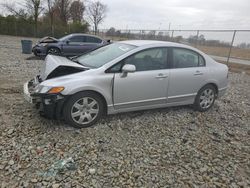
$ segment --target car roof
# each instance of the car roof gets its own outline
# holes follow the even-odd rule
[[[161,46],[168,47],[176,47],[189,49],[197,52],[203,55],[205,55],[205,53],[204,53],[198,49],[195,48],[191,46],[179,43],[163,41],[151,40],[127,40],[125,41],[119,41],[119,43],[127,44],[129,45],[133,45],[139,47],[158,47],[159,46],[163,47]]]
[[[128,40],[126,41],[120,41],[120,43],[122,43],[132,45],[139,47],[144,46],[148,46],[148,45],[152,46],[152,45],[156,46],[160,45],[161,46],[165,46],[178,47],[193,48],[191,47],[190,46],[178,43],[170,42],[163,41],[151,40]]]
[[[97,38],[102,39],[98,36],[89,34],[81,33],[72,33],[67,36],[88,36]]]

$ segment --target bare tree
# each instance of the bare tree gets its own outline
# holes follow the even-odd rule
[[[103,22],[104,19],[106,15],[107,10],[107,6],[103,4],[99,1],[95,1],[90,3],[87,10],[88,10],[87,14],[88,14],[89,21],[93,24],[94,24],[94,28],[95,34],[97,34],[98,26],[101,22]]]
[[[47,0],[48,12],[49,17],[50,21],[50,30],[53,37],[54,35],[54,15],[55,9],[54,2],[55,4],[54,0]]]
[[[55,3],[55,8],[58,10],[60,19],[64,25],[67,25],[68,20],[70,16],[70,8],[71,0],[56,0]]]
[[[25,5],[29,14],[33,17],[35,24],[35,36],[37,36],[38,19],[39,16],[43,10],[42,4],[41,0],[26,0],[26,4]]]
[[[83,14],[85,9],[85,7],[82,1],[81,3],[80,0],[75,0],[75,1],[71,3],[70,10],[70,15],[74,23],[77,22],[81,22],[82,18],[83,18]]]
[[[15,7],[15,4],[10,4],[6,3],[2,5],[10,12],[18,16],[23,17],[24,17],[24,10],[25,9],[28,13],[33,19],[35,24],[35,36],[37,36],[38,18],[42,11],[43,11],[42,2],[41,0],[25,0],[25,4],[24,5],[20,4],[24,9],[19,9],[18,11]]]

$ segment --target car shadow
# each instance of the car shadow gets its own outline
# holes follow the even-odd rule
[[[115,119],[116,118],[121,120],[129,118],[131,119],[139,117],[149,113],[149,111],[151,115],[154,115],[158,113],[167,113],[171,112],[186,111],[193,113],[194,111],[192,105],[183,105],[185,106],[168,107],[164,108],[160,108],[145,110],[136,111],[128,112],[123,112],[121,113],[104,116],[100,122],[103,123],[107,123]]]
[[[27,57],[26,60],[44,60],[45,58],[46,57],[38,56],[29,56],[31,57]]]

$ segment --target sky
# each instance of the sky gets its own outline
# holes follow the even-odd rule
[[[108,29],[113,26],[117,29],[134,29],[163,30],[174,29],[181,30],[185,29],[189,30],[202,29],[246,30],[250,30],[250,0],[99,0],[103,3],[107,5],[108,9],[106,17],[103,23],[98,27],[101,29]],[[232,33],[216,33],[211,35],[211,37],[216,39],[217,34],[219,39],[229,41],[232,37]],[[246,41],[250,43],[250,33],[241,33],[237,35],[239,42]],[[10,3],[16,2],[16,4],[23,2],[25,0],[8,0]],[[0,13],[4,13],[6,11],[0,6]],[[6,0],[0,0],[0,5],[6,1]],[[186,33],[186,35],[195,35],[195,33]],[[80,0],[85,2],[88,0]],[[208,37],[210,34],[206,34]]]
[[[250,29],[250,0],[102,0],[103,3],[107,4],[108,8],[107,18],[103,24],[104,29],[113,26],[122,29],[128,28],[133,29],[168,29],[171,22],[171,29]]]
[[[170,29],[250,29],[250,0],[99,0],[103,3],[107,5],[108,9],[107,15],[105,20],[101,26],[104,29],[112,27],[119,29],[151,29],[155,30],[162,29],[169,29],[169,23],[170,25]],[[25,0],[8,0],[8,2],[17,2],[19,3]],[[0,13],[5,12],[0,5]],[[0,0],[0,4],[6,2],[6,0]]]

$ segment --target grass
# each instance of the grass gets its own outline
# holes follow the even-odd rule
[[[228,65],[229,69],[229,71],[239,73],[245,72],[246,74],[250,75],[250,65],[246,65],[233,63],[229,63]],[[222,61],[219,61],[219,62],[227,65],[227,63]]]
[[[197,45],[195,47],[204,52],[210,55],[220,56],[225,57],[227,57],[229,52],[229,47],[223,47],[207,46],[203,46]],[[232,48],[231,55],[232,58],[237,58],[241,59],[250,60],[250,49],[234,48],[236,47]]]

